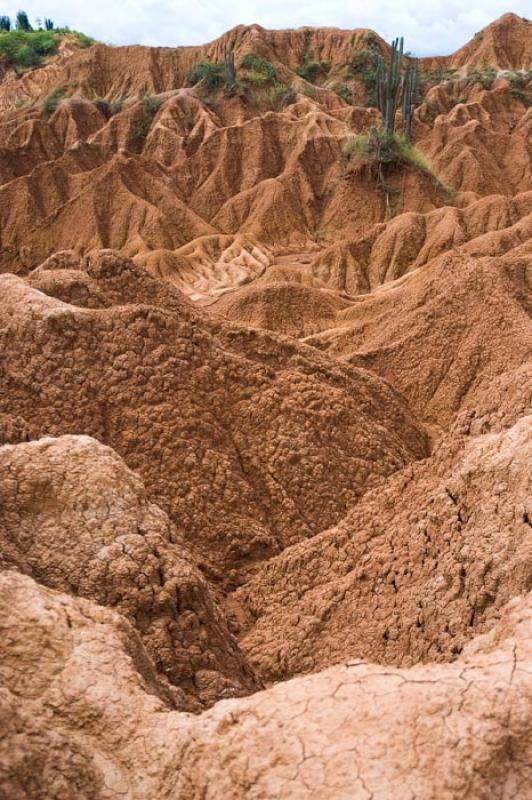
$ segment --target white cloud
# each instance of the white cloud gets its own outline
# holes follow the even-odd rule
[[[257,23],[269,28],[299,27],[305,25],[349,28],[366,27],[372,28],[389,41],[399,34],[405,36],[405,48],[419,55],[451,53],[470,39],[474,33],[505,12],[512,11],[523,16],[530,12],[530,0],[513,0],[510,9],[506,0],[472,0],[472,5],[464,9],[464,0],[433,0],[430,4],[422,0],[374,0],[371,4],[366,0],[308,0],[302,5],[284,0],[272,0],[257,2],[253,0],[225,0],[221,3],[210,0],[127,0],[121,3],[94,0],[77,4],[63,0],[22,0],[18,6],[25,8],[31,18],[49,16],[55,21],[83,31],[102,41],[117,44],[138,44],[173,46],[199,44],[209,41],[235,25]]]

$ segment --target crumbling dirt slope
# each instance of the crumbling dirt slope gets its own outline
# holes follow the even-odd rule
[[[354,66],[370,46],[388,57],[389,47],[372,31],[305,28],[283,32],[241,25],[208,45],[188,48],[95,47],[60,54],[40,69],[0,80],[0,796],[15,800],[249,800],[388,800],[530,800],[532,745],[532,142],[530,21],[507,13],[453,55],[423,60],[423,101],[415,113],[414,141],[435,172],[405,164],[390,173],[394,213],[388,216],[372,171],[345,155],[345,142],[380,121]],[[231,45],[242,82],[234,93],[190,85],[190,72],[201,60],[221,61]],[[264,57],[277,72],[274,85],[250,81],[239,65],[250,52]],[[63,92],[54,109],[41,103],[58,86]],[[313,84],[303,67],[317,63]]]

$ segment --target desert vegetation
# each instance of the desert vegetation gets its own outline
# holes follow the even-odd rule
[[[355,170],[362,165],[374,171],[385,200],[386,213],[388,217],[393,215],[392,190],[388,177],[390,169],[411,167],[428,176],[450,197],[453,191],[436,174],[429,161],[417,150],[412,141],[413,135],[414,111],[420,101],[420,75],[416,61],[403,55],[404,42],[402,38],[394,41],[392,45],[390,65],[385,64],[383,57],[374,51],[367,50],[360,53],[350,67],[358,74],[366,76],[367,86],[381,114],[382,127],[372,126],[369,132],[348,138],[343,147],[343,155],[350,168]],[[398,111],[401,115],[401,131],[396,130]]]
[[[25,11],[19,11],[14,20],[5,15],[0,16],[0,63],[7,67],[22,70],[38,67],[49,57],[57,53],[61,42],[68,36],[79,47],[87,47],[94,43],[93,39],[78,31],[73,31],[66,27],[55,27],[54,22],[48,17],[44,21],[38,20],[32,25]]]
[[[42,109],[45,114],[50,115],[54,112],[61,101],[64,97],[66,93],[66,86],[58,86],[47,95],[42,104]]]
[[[239,73],[240,80],[253,86],[260,86],[277,82],[278,78],[278,72],[276,67],[263,57],[251,51],[241,60]]]
[[[320,77],[326,76],[329,71],[331,66],[329,61],[317,59],[312,52],[306,52],[300,65],[296,70],[296,73],[302,78],[310,83],[316,83]]]

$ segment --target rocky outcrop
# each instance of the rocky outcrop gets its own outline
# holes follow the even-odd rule
[[[70,255],[64,253],[65,277],[54,258],[30,277],[50,293],[45,294],[12,275],[1,276],[3,302],[0,311],[3,387],[0,411],[31,419],[34,435],[85,433],[113,447],[131,468],[140,472],[150,495],[169,515],[208,574],[227,585],[238,583],[254,563],[338,521],[357,498],[386,475],[427,453],[427,435],[389,385],[366,371],[346,365],[295,342],[239,328],[222,330],[186,302],[180,293],[114,253],[104,252],[85,260],[80,266],[86,277],[85,288],[91,301],[79,307],[58,299],[80,280],[72,276]],[[39,394],[34,393],[38,375]]]
[[[390,795],[405,800],[414,793],[429,800],[450,800],[461,793],[473,797],[528,798],[529,788],[531,689],[531,610],[529,597],[513,601],[491,633],[474,641],[454,664],[397,669],[365,664],[357,660],[312,676],[292,680],[248,698],[222,702],[198,719],[172,710],[171,701],[153,671],[138,636],[119,614],[87,601],[40,587],[27,577],[5,572],[1,577],[0,622],[5,656],[1,665],[3,733],[0,749],[2,791],[10,797],[127,798],[261,798],[364,798]]]
[[[251,691],[259,687],[211,594],[206,580],[200,575],[174,526],[163,511],[148,500],[144,486],[113,451],[86,436],[65,436],[0,447],[0,569],[17,569],[45,585],[119,610],[137,629],[158,672],[176,688],[173,697],[179,707],[197,709],[198,703],[211,703],[220,698]]]

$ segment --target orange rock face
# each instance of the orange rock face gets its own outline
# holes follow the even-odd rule
[[[61,53],[40,69],[0,78],[0,794],[14,800],[144,800],[309,799],[530,800],[532,745],[532,209],[531,22],[507,13],[452,56],[422,60],[423,97],[414,122],[415,145],[434,171],[412,163],[390,170],[393,216],[370,169],[346,156],[345,142],[380,121],[352,60],[370,47],[389,57],[389,47],[371,31],[329,29],[277,31],[241,25],[205,47],[166,49],[94,47]],[[233,46],[239,84],[233,93],[190,85],[190,72],[200,61],[221,61]],[[241,65],[251,52],[269,61],[277,76],[269,83]],[[42,100],[59,85],[65,92],[53,113],[42,111]],[[309,83],[309,58],[318,66]]]

